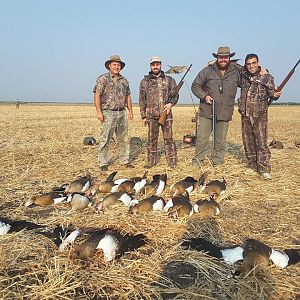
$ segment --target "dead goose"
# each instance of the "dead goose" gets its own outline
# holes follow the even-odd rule
[[[239,246],[219,247],[204,239],[200,238],[192,238],[185,241],[181,244],[184,247],[199,251],[203,251],[216,258],[223,259],[226,264],[234,264],[239,261],[243,261],[241,266],[239,266],[235,269],[234,276],[246,275],[255,270],[257,272],[270,264],[270,262],[281,268],[285,268],[290,265],[298,263],[300,260],[300,249],[286,249],[282,252],[273,249],[260,241],[253,239],[247,239],[245,242],[243,247]]]
[[[135,204],[131,205],[129,208],[129,213],[141,213],[148,212],[152,211],[163,210],[165,203],[164,199],[162,197],[155,195],[153,195],[149,197],[140,201]]]
[[[98,186],[99,192],[102,193],[108,193],[116,190],[113,189],[117,189],[118,185],[113,182],[113,180],[115,176],[117,173],[117,171],[115,171],[110,174],[105,181],[100,183]]]
[[[65,190],[65,194],[78,193],[83,193],[87,191],[90,188],[91,184],[91,179],[90,175],[88,175],[86,176],[80,177],[72,182],[67,186]]]
[[[161,195],[165,188],[167,180],[167,174],[155,174],[157,175],[153,175],[153,178],[151,182],[146,184],[145,185],[141,190],[141,194],[148,195],[154,194],[158,196]]]
[[[199,180],[197,180],[194,178],[190,176],[188,176],[185,178],[172,185],[171,184],[170,190],[174,195],[178,194],[182,194],[186,191],[189,193],[191,193],[195,188],[202,187],[207,176],[208,176],[209,172],[205,172],[200,176]]]
[[[200,216],[205,217],[211,217],[219,214],[220,212],[220,207],[219,202],[218,204],[212,196],[210,199],[202,200],[198,200],[194,206],[193,207],[194,212],[200,214]]]
[[[56,192],[49,192],[40,195],[34,196],[30,199],[25,202],[25,206],[27,207],[36,206],[45,206],[53,204],[57,204],[62,202],[66,200],[68,198],[64,194]]]
[[[119,230],[109,228],[105,229],[95,228],[90,228],[86,229],[81,229],[72,231],[66,238],[62,240],[58,250],[63,251],[68,245],[73,244],[73,258],[77,258],[83,260],[87,260],[99,255],[103,256],[104,261],[107,262],[111,261],[120,257],[127,252],[135,250],[141,247],[147,243],[146,236],[143,234],[132,235],[128,233],[124,234],[126,235],[121,234]],[[83,241],[77,242],[82,235]]]
[[[213,199],[217,199],[221,196],[225,194],[227,186],[227,183],[223,176],[223,181],[215,180],[210,181],[207,185],[204,184],[201,190],[203,191],[204,190],[209,196],[215,198]]]
[[[133,204],[131,203],[137,203],[138,201],[134,199],[133,198],[131,195],[123,192],[114,192],[110,194],[105,196],[97,205],[96,207],[97,211],[102,212],[108,207],[119,203],[123,203],[124,205],[128,207],[129,206]]]
[[[18,232],[24,229],[27,230],[31,230],[43,228],[45,227],[44,225],[36,224],[35,223],[24,220],[12,220],[8,218],[0,216],[0,236],[3,235],[10,233],[17,232]]]
[[[178,194],[172,197],[166,204],[163,210],[169,215],[167,216],[174,217],[191,216],[193,213],[193,208],[191,202],[190,204],[189,196],[187,192],[184,193],[186,194]]]

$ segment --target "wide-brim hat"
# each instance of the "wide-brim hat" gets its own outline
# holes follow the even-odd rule
[[[223,46],[218,48],[218,52],[216,53],[212,53],[213,56],[217,58],[219,56],[226,56],[233,57],[235,54],[235,52],[230,53],[232,52],[230,52],[230,48],[226,46]]]
[[[109,58],[111,59],[108,59],[105,63],[105,68],[109,70],[109,64],[112,62],[119,62],[121,65],[121,70],[125,67],[125,63],[123,62],[119,56],[120,55],[114,55]]]

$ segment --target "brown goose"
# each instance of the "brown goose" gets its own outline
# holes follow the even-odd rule
[[[174,217],[191,216],[193,213],[193,208],[191,203],[190,202],[189,195],[186,191],[185,194],[178,194],[172,197],[166,204],[164,208],[164,210],[170,217]]]
[[[200,176],[199,180],[197,180],[194,178],[190,176],[188,176],[185,178],[172,185],[171,184],[170,191],[174,194],[172,195],[180,194],[184,194],[186,190],[189,193],[191,193],[195,188],[202,187],[203,184],[209,173],[210,172],[205,172]]]
[[[220,207],[219,202],[218,204],[212,196],[210,199],[202,200],[198,200],[194,206],[193,205],[193,209],[195,213],[199,213],[200,216],[208,218],[219,214],[220,212]]]
[[[88,260],[94,257],[101,257],[106,262],[119,258],[127,252],[135,250],[141,247],[147,243],[146,236],[143,234],[132,235],[128,233],[124,235],[118,230],[110,228],[103,229],[99,228],[87,228],[72,231],[68,236],[61,240],[59,247],[59,251],[63,251],[68,245],[73,244],[73,253],[72,257],[84,260]],[[62,235],[56,228],[56,235]]]
[[[164,199],[162,197],[155,195],[153,195],[149,197],[144,199],[141,201],[137,202],[137,204],[133,205],[131,205],[129,209],[129,213],[135,213],[133,214],[140,213],[149,212],[153,210],[154,211],[159,210],[163,210],[165,203]]]
[[[36,206],[46,206],[48,205],[60,203],[66,200],[67,198],[68,197],[63,194],[58,192],[47,192],[49,193],[44,193],[33,197],[25,202],[25,206],[27,207]]]
[[[83,193],[87,191],[90,188],[91,184],[91,179],[90,175],[88,175],[86,176],[80,177],[72,182],[67,186],[65,190],[65,194],[78,193]]]

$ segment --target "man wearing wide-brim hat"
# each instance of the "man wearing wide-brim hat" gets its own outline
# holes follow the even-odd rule
[[[241,67],[231,62],[230,58],[234,56],[236,52],[231,52],[229,47],[223,46],[218,48],[217,53],[211,53],[217,59],[215,63],[210,64],[199,72],[192,84],[192,91],[196,97],[200,98],[200,107],[197,132],[197,138],[195,150],[195,155],[192,161],[193,165],[200,165],[205,158],[209,148],[209,140],[212,130],[212,104],[215,100],[216,127],[215,128],[215,146],[212,150],[211,155],[211,159],[214,165],[218,165],[223,164],[226,147],[226,137],[227,135],[229,122],[232,118],[237,89],[240,84],[240,73]]]
[[[128,80],[119,73],[125,66],[125,64],[118,55],[112,55],[105,63],[105,68],[109,70],[109,72],[99,76],[96,81],[96,84],[94,88],[94,101],[97,114],[97,118],[101,124],[99,146],[99,160],[101,171],[108,171],[108,151],[109,143],[112,139],[115,132],[120,163],[129,168],[133,168],[132,164],[129,161],[129,154],[128,125],[126,107],[128,111],[128,119],[133,120],[133,114],[131,96]]]

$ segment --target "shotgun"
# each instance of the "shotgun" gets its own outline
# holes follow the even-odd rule
[[[213,149],[215,149],[216,141],[216,102],[213,98],[212,105],[212,145]]]
[[[300,58],[298,61],[288,74],[279,86],[277,87],[276,92],[282,91],[282,90],[286,84],[292,76],[294,73],[296,68],[300,62]],[[272,97],[268,102],[268,106],[270,106],[272,103],[274,99]]]
[[[300,58],[295,65],[288,74],[277,88],[275,91],[275,92],[282,91],[282,90],[286,84],[292,76],[294,74],[295,70],[300,62]],[[272,97],[268,100],[268,104],[265,110],[260,114],[255,123],[254,126],[258,126],[257,125],[264,114],[267,112],[268,108],[272,103],[275,99]]]
[[[171,92],[167,99],[166,104],[171,103],[172,103],[173,98],[175,98],[178,94],[184,82],[184,79],[188,72],[192,66],[192,63],[187,69],[185,73],[178,84],[176,86],[173,92]],[[167,118],[167,111],[164,110],[161,115],[158,121],[158,123],[162,126],[164,126]]]

